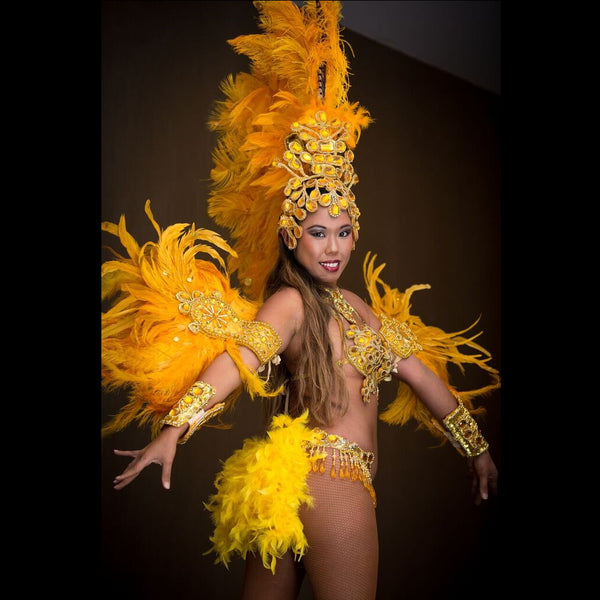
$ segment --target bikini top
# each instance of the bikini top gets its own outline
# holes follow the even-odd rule
[[[362,402],[368,403],[372,394],[378,395],[379,391],[378,386],[381,381],[391,381],[391,374],[397,372],[396,365],[400,358],[405,358],[414,352],[422,349],[411,330],[405,324],[381,315],[382,326],[379,332],[367,325],[357,312],[344,298],[339,288],[328,289],[335,313],[334,316],[339,324],[344,349],[345,359],[339,362],[339,366],[347,362],[353,365],[364,377],[361,389]],[[349,323],[349,328],[344,328],[341,317]]]

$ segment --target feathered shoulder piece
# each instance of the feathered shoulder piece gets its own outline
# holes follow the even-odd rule
[[[225,98],[216,104],[208,126],[219,135],[213,154],[212,185],[208,213],[219,225],[229,229],[235,255],[229,255],[228,264],[232,273],[236,271],[244,293],[252,299],[262,299],[266,279],[276,262],[278,251],[278,229],[289,231],[289,248],[301,234],[299,225],[308,210],[316,210],[316,201],[334,211],[348,209],[348,201],[353,199],[348,187],[358,180],[351,168],[352,150],[357,144],[361,130],[371,121],[368,112],[357,103],[349,103],[347,97],[349,87],[348,66],[340,33],[341,3],[336,1],[307,2],[301,7],[291,1],[254,1],[259,13],[259,26],[263,33],[239,36],[229,42],[236,52],[250,58],[250,71],[229,76],[221,85]],[[352,207],[351,217],[356,220],[359,212]]]
[[[422,362],[436,373],[448,386],[453,391],[459,394],[464,405],[471,413],[476,414],[484,411],[483,407],[475,407],[473,400],[481,397],[500,387],[499,372],[488,364],[492,357],[489,352],[475,341],[481,332],[465,336],[477,324],[477,320],[464,330],[448,333],[437,327],[427,325],[417,316],[410,313],[410,300],[413,292],[431,288],[428,284],[413,285],[403,292],[389,286],[379,277],[386,263],[375,266],[376,254],[367,253],[363,266],[364,279],[370,298],[370,305],[375,314],[394,319],[401,323],[406,323],[415,335],[422,350],[415,353]],[[424,427],[437,437],[445,439],[442,432],[429,411],[407,384],[400,381],[396,397],[387,409],[381,413],[380,417],[383,421],[393,425],[402,425],[408,422],[411,418],[416,420],[420,427]],[[466,365],[473,365],[485,371],[490,377],[490,384],[477,389],[458,391],[449,381],[448,363],[454,363],[464,374]]]
[[[202,371],[219,353],[228,352],[237,365],[250,394],[269,394],[264,380],[244,365],[235,335],[214,335],[210,328],[225,326],[235,318],[236,323],[253,320],[259,305],[242,297],[237,289],[231,286],[222,255],[236,255],[229,245],[216,233],[207,229],[198,229],[192,224],[178,223],[161,230],[154,218],[147,200],[145,210],[158,235],[158,240],[140,246],[127,230],[124,215],[117,224],[102,222],[102,229],[118,237],[128,256],[123,256],[110,248],[115,258],[102,264],[102,298],[108,307],[102,315],[101,332],[102,384],[108,390],[123,388],[129,391],[128,403],[103,429],[104,434],[120,430],[136,419],[140,425],[150,422],[156,434],[160,419],[184,394]],[[198,258],[203,253],[207,258]]]

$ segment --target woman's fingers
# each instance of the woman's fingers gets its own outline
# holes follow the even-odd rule
[[[148,463],[144,464],[142,450],[121,450],[115,449],[114,453],[121,456],[128,456],[133,458],[133,459],[121,474],[116,476],[113,481],[114,489],[121,489],[135,479]]]

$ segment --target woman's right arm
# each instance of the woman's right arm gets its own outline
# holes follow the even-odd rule
[[[188,432],[189,420],[177,426],[166,424],[156,438],[143,448],[138,450],[114,450],[115,454],[133,458],[124,471],[113,480],[114,490],[119,490],[130,484],[149,464],[158,464],[162,466],[161,481],[165,490],[170,488],[171,472],[179,440]],[[302,316],[302,304],[300,295],[296,290],[286,289],[278,292],[269,298],[257,313],[255,320],[267,323],[274,328],[281,340],[280,353],[286,349],[297,330]],[[228,353],[222,353],[198,377],[198,382],[206,385],[206,389],[210,389],[210,398],[202,405],[203,415],[221,403],[240,385],[242,381],[238,368]],[[255,370],[259,367],[260,361],[254,352],[245,346],[240,346],[240,353],[244,364],[249,368]]]

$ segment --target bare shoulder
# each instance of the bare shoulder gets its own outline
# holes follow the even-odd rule
[[[352,304],[354,308],[363,307],[368,307],[364,300],[354,292],[348,289],[344,288],[339,288],[346,300]]]
[[[346,289],[340,289],[344,297],[359,314],[368,325],[374,328],[379,328],[381,324],[366,301],[361,298],[358,294]]]
[[[297,289],[290,287],[283,287],[276,292],[265,301],[264,306],[275,306],[293,311],[297,311],[298,309],[302,309],[303,304],[301,294]]]
[[[298,329],[303,317],[303,306],[301,294],[294,288],[286,287],[279,290],[268,298],[264,302],[257,314],[256,319],[270,323],[284,338],[287,333],[287,335],[293,335]]]

